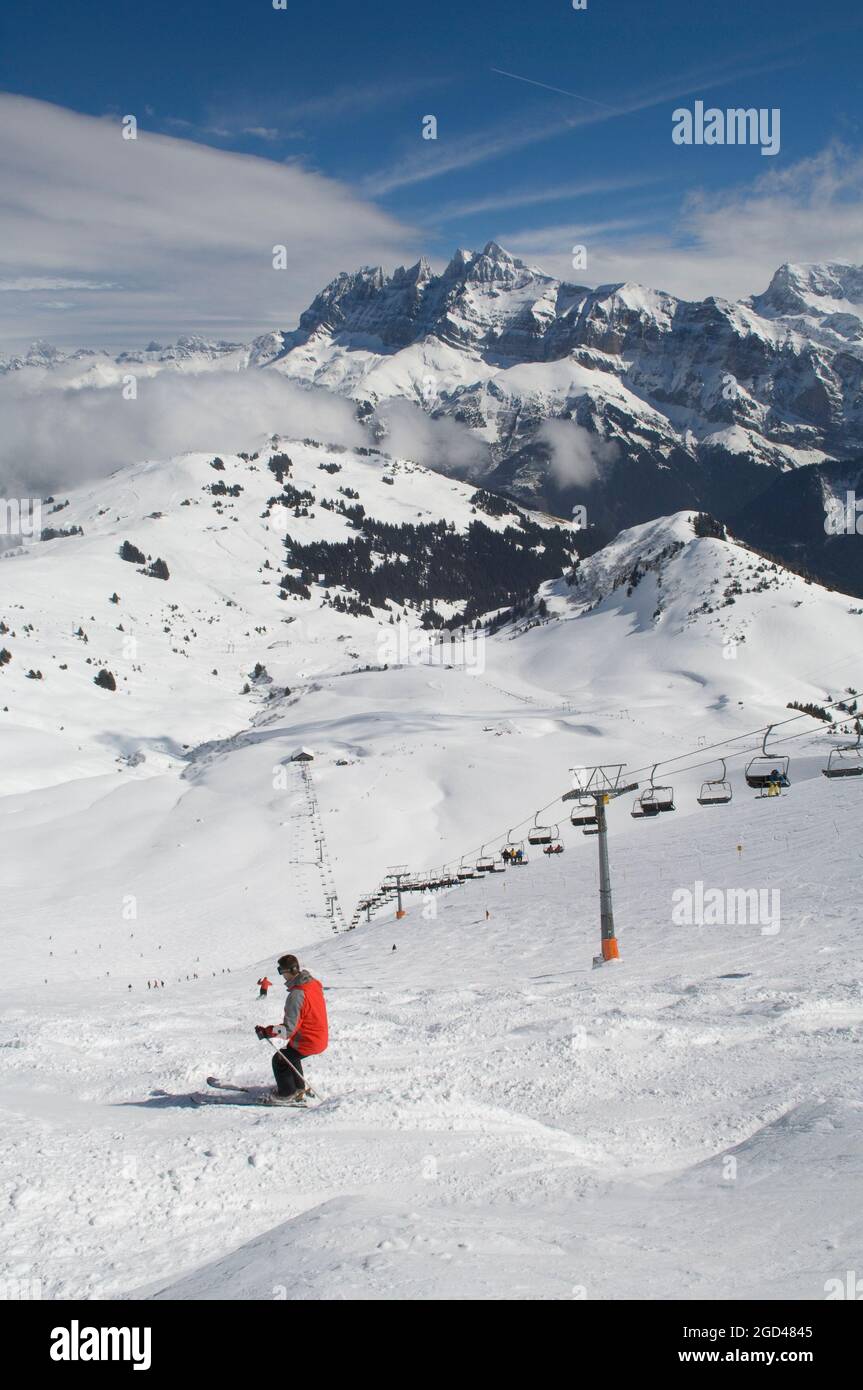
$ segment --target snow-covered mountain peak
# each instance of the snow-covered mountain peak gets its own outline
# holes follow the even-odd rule
[[[527,277],[536,278],[537,273],[520,260],[511,255],[495,241],[489,241],[480,253],[473,256],[467,269],[466,278],[480,283],[501,282],[505,284],[514,284]]]
[[[568,516],[574,503],[590,504],[591,520],[609,536],[634,521],[692,506],[727,519],[771,484],[767,472],[853,458],[863,451],[863,267],[833,263],[780,266],[765,292],[733,303],[713,296],[693,302],[630,280],[589,288],[557,280],[490,241],[480,251],[458,250],[440,274],[423,258],[388,275],[380,266],[341,272],[315,297],[293,332],[270,331],[245,347],[191,337],[136,353],[66,356],[41,343],[26,358],[0,360],[0,372],[33,370],[72,386],[112,386],[130,363],[142,363],[149,376],[159,371],[273,370],[306,386],[319,386],[360,403],[364,419],[389,400],[405,400],[474,434],[495,463],[486,483],[538,509]]]
[[[753,623],[762,627],[766,611],[774,606],[773,594],[783,594],[782,605],[794,608],[812,597],[812,587],[807,581],[731,537],[723,526],[707,515],[684,511],[621,531],[612,541],[580,564],[566,582],[546,586],[547,595],[554,598],[556,616],[594,612],[600,604],[634,617],[640,630],[671,622],[678,630],[695,622],[706,631],[718,624],[721,631],[740,632]],[[746,610],[746,622],[736,606],[739,599]],[[816,589],[828,605],[827,590]]]
[[[760,313],[770,316],[809,314],[823,315],[838,312],[850,312],[863,316],[863,267],[836,263],[810,264],[785,263],[777,269],[767,289],[763,294],[753,296],[750,302]]]

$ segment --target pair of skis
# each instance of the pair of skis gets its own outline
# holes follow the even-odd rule
[[[271,1088],[259,1086],[245,1086],[224,1082],[214,1077],[207,1077],[207,1084],[213,1091],[223,1093],[211,1095],[202,1092],[191,1097],[193,1104],[200,1105],[211,1104],[259,1106],[288,1109],[308,1109],[305,1097],[292,1105],[280,1107],[270,1099]],[[307,1089],[306,1094],[317,1100],[314,1091]]]

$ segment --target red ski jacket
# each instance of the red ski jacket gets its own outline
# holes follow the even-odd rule
[[[284,1024],[278,1031],[303,1057],[322,1053],[328,1047],[328,1019],[322,984],[306,971],[302,971],[288,989],[284,1015]]]

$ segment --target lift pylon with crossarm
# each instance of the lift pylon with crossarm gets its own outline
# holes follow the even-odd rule
[[[564,802],[577,799],[582,806],[585,798],[592,797],[595,805],[595,823],[599,856],[601,954],[593,958],[594,967],[620,959],[618,943],[616,939],[607,840],[607,825],[606,808],[614,798],[637,788],[637,783],[622,784],[624,764],[571,769],[575,786],[561,798]]]

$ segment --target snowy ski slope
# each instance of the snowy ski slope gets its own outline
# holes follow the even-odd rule
[[[46,987],[3,995],[3,1178],[9,1191],[5,1248],[10,1266],[42,1279],[48,1298],[145,1292],[172,1297],[290,1298],[817,1298],[863,1256],[863,1110],[859,1089],[863,989],[859,945],[860,787],[826,783],[812,763],[779,803],[740,795],[730,807],[638,826],[619,803],[612,808],[611,848],[622,964],[591,970],[598,932],[594,842],[569,832],[563,857],[460,890],[408,914],[308,946],[302,960],[327,983],[334,1042],[308,1069],[326,1102],[301,1114],[233,1107],[191,1108],[187,1098],[211,1072],[248,1082],[267,1081],[270,1049],[255,1040],[252,1025],[278,1016],[278,999],[258,1003],[254,981],[295,938],[286,923],[267,956],[213,979],[203,939],[200,979],[150,994],[52,978]],[[676,926],[671,921],[672,893],[699,880],[708,885],[781,888],[781,930],[764,935],[758,925]]]
[[[315,507],[313,518],[260,514],[276,487],[263,450],[256,466],[226,455],[223,474],[204,455],[142,465],[70,498],[55,522],[86,533],[27,548],[0,561],[9,664],[0,671],[2,937],[0,941],[0,1124],[8,1274],[41,1279],[46,1298],[147,1294],[194,1297],[406,1298],[822,1297],[825,1280],[862,1266],[859,1053],[863,1001],[858,906],[862,779],[830,783],[819,774],[832,738],[815,719],[786,726],[793,787],[778,800],[759,799],[742,783],[743,756],[730,758],[731,806],[700,809],[696,791],[720,764],[673,775],[678,811],[644,825],[630,819],[628,798],[610,807],[610,843],[622,964],[590,969],[599,944],[595,843],[561,821],[564,855],[424,901],[335,937],[325,898],[334,881],[346,915],[395,862],[428,869],[500,840],[571,785],[570,767],[601,762],[708,761],[715,740],[752,748],[751,730],[791,716],[788,700],[825,702],[863,684],[862,620],[854,601],[770,566],[736,543],[695,536],[687,513],[634,528],[582,565],[577,582],[544,585],[549,620],[503,627],[470,669],[386,663],[389,625],[276,596],[284,533],[343,536],[344,519]],[[278,1018],[278,999],[259,1005],[254,981],[290,948],[328,985],[333,1046],[309,1068],[327,1104],[305,1113],[191,1105],[207,1074],[265,1083],[270,1060],[252,1025]],[[470,488],[408,465],[389,461],[282,441],[294,460],[294,485],[354,486],[371,516],[470,521]],[[699,885],[780,895],[780,917],[687,927],[674,920],[676,894]],[[170,566],[168,583],[145,577],[116,556],[125,537]],[[291,754],[307,744],[318,824]],[[217,509],[200,489],[218,478],[244,489]],[[92,684],[103,664],[119,678],[113,694]],[[273,679],[240,693],[257,660]],[[331,478],[317,466],[333,456],[344,470]]]

